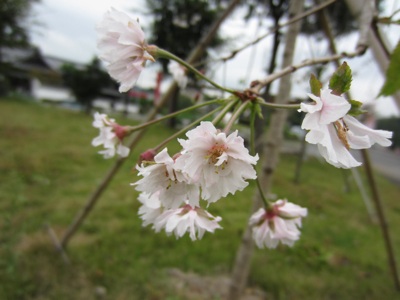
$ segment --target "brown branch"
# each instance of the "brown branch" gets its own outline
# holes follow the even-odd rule
[[[339,54],[335,54],[330,56],[323,57],[312,59],[308,59],[296,65],[292,65],[285,68],[272,74],[261,80],[257,80],[252,83],[252,91],[257,93],[265,86],[277,79],[294,72],[301,68],[317,64],[323,64],[344,58],[353,58],[360,55],[364,53],[363,49],[358,49],[353,52],[343,52]]]
[[[374,203],[378,218],[384,242],[388,261],[389,266],[394,282],[396,290],[400,291],[400,282],[399,275],[397,269],[397,265],[394,252],[393,247],[388,228],[386,217],[383,210],[382,203],[372,168],[371,164],[371,160],[367,149],[362,149],[361,151],[369,185],[372,193],[372,198]]]
[[[213,60],[213,62],[218,61],[225,61],[229,60],[233,58],[240,52],[251,46],[255,45],[256,44],[262,40],[280,29],[298,21],[302,20],[302,19],[319,11],[335,2],[337,0],[329,0],[308,10],[291,18],[287,21],[282,23],[275,27],[270,29],[269,31],[251,42],[245,45],[240,48],[235,50],[229,55],[225,57],[219,58],[215,60]]]

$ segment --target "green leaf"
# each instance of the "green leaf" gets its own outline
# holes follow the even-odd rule
[[[265,118],[264,117],[262,111],[262,106],[256,101],[254,102],[252,102],[251,111],[251,123],[255,121],[255,117],[257,116],[261,119]]]
[[[351,103],[351,108],[348,113],[348,114],[353,116],[357,116],[366,112],[366,111],[361,109],[361,107],[363,103],[359,101],[355,100],[349,100],[350,105]]]
[[[386,80],[381,90],[379,95],[388,96],[392,95],[397,92],[400,88],[400,41],[399,41],[391,56],[391,57],[388,68],[386,72]]]
[[[262,108],[260,104],[256,103],[254,103],[254,106],[255,114],[257,114],[260,119],[263,119],[264,117],[262,112]]]
[[[318,97],[320,97],[320,92],[322,87],[322,83],[316,78],[314,74],[311,74],[310,80],[309,81],[312,94]]]
[[[346,92],[350,89],[352,79],[352,75],[350,67],[348,66],[346,62],[343,62],[343,63],[334,73],[331,78],[329,83],[329,87],[332,91],[332,94],[339,95],[340,95]]]

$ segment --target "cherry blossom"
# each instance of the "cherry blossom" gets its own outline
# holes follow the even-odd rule
[[[253,238],[256,244],[260,248],[276,248],[279,242],[293,247],[294,242],[298,240],[300,236],[300,232],[298,228],[301,227],[301,218],[307,216],[307,209],[291,203],[286,200],[278,200],[268,209],[261,208],[255,213],[251,217],[248,224],[253,227]]]
[[[120,125],[116,123],[114,119],[110,118],[105,114],[101,114],[97,112],[94,115],[94,120],[92,124],[95,128],[98,128],[100,132],[98,136],[92,140],[92,145],[96,147],[102,145],[104,146],[105,150],[99,151],[106,159],[113,157],[117,154],[122,157],[126,157],[129,155],[130,149],[122,144],[122,141],[126,135],[127,131],[125,127]]]
[[[199,205],[199,195],[200,197],[199,187],[190,183],[190,179],[183,173],[179,170],[175,168],[175,163],[174,159],[170,157],[166,148],[165,148],[154,157],[154,162],[150,162],[146,167],[143,163],[141,166],[137,166],[138,175],[144,177],[131,185],[136,185],[136,190],[150,194],[157,192],[159,193],[159,198],[165,208],[177,208],[187,202],[194,206]]]
[[[142,205],[139,209],[138,213],[143,221],[143,226],[146,226],[150,224],[153,224],[156,219],[164,212],[164,208],[161,205],[161,203],[159,199],[159,192],[156,192],[151,195],[147,193],[140,193],[138,199],[138,201],[143,204]]]
[[[187,232],[189,232],[190,237],[193,241],[197,239],[201,239],[206,231],[213,233],[216,229],[221,229],[222,227],[217,223],[222,220],[221,217],[215,217],[205,210],[199,207],[193,206],[187,204],[182,207],[177,209],[170,209],[162,213],[154,222],[154,229],[158,232],[164,229],[168,235],[173,234],[178,238],[183,236]]]
[[[188,77],[186,75],[185,68],[175,61],[170,61],[168,65],[168,70],[172,75],[175,81],[176,81],[180,88],[182,88],[182,89],[186,87],[188,81]]]
[[[369,148],[376,143],[386,147],[391,145],[391,141],[387,139],[392,138],[392,132],[381,130],[373,130],[362,124],[355,118],[347,114],[351,107],[350,103],[343,97],[331,94],[331,89],[321,90],[321,97],[309,94],[310,98],[315,101],[313,104],[301,104],[301,110],[307,113],[302,124],[302,128],[310,131],[306,136],[306,141],[312,144],[317,144],[320,153],[325,159],[329,163],[339,168],[350,168],[359,166],[362,164],[356,160],[350,152],[350,149],[365,149]]]
[[[244,146],[244,140],[237,135],[237,130],[228,136],[223,132],[218,131],[211,122],[202,122],[199,126],[194,129],[186,132],[187,140],[178,140],[183,148],[182,155],[176,159],[176,168],[187,174],[191,180],[201,187],[201,197],[211,203],[216,201],[220,198],[244,189],[248,184],[247,179],[256,179],[256,172],[253,166],[258,162],[258,155],[252,157]]]
[[[155,61],[152,55],[148,53],[150,46],[147,45],[144,34],[138,22],[132,19],[124,13],[113,8],[105,14],[102,20],[97,27],[98,39],[98,48],[100,53],[99,57],[107,63],[106,67],[110,75],[120,83],[119,92],[127,92],[136,82],[140,74],[144,67],[147,60]]]

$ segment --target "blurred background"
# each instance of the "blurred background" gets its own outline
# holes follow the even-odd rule
[[[212,214],[222,216],[224,229],[193,243],[186,237],[178,240],[142,227],[137,212],[137,192],[128,184],[136,180],[134,166],[140,153],[156,145],[182,126],[199,117],[204,111],[190,113],[151,128],[142,142],[132,153],[133,158],[116,176],[98,204],[71,241],[68,250],[71,263],[66,265],[54,247],[46,226],[50,225],[57,236],[61,236],[114,161],[105,161],[89,143],[98,134],[91,126],[93,111],[107,112],[122,124],[140,124],[174,80],[167,70],[167,61],[148,63],[134,88],[125,94],[118,93],[118,84],[109,77],[102,62],[97,57],[95,28],[110,7],[123,11],[140,22],[148,41],[185,58],[228,5],[228,1],[163,0],[136,1],[122,0],[87,1],[69,0],[1,0],[0,8],[0,299],[221,299],[225,297],[232,265],[250,212],[254,183],[244,191],[221,201],[211,208]],[[308,146],[304,153],[301,141],[305,134],[300,127],[302,116],[295,112],[288,117],[280,165],[272,191],[279,197],[285,197],[309,209],[301,240],[292,248],[280,247],[276,250],[257,250],[254,255],[244,299],[396,299],[398,295],[393,286],[382,241],[364,171],[338,170],[321,161],[315,148]],[[251,0],[240,2],[221,26],[217,34],[196,66],[216,82],[235,90],[246,89],[251,82],[281,68],[286,28],[281,29],[235,55],[230,54],[288,20],[288,0]],[[370,50],[364,55],[347,61],[353,71],[352,96],[366,104],[366,122],[374,127],[395,132],[391,149],[373,148],[371,152],[394,243],[396,257],[400,257],[400,238],[397,232],[400,222],[399,186],[400,182],[400,124],[399,109],[392,97],[378,96],[386,78]],[[296,45],[294,63],[331,54],[318,14],[305,18]],[[357,22],[342,0],[324,9],[332,28],[338,52],[354,50],[358,39]],[[205,100],[226,96],[192,76],[187,88],[180,90],[159,114],[165,114]],[[310,73],[316,74],[325,85],[335,68],[333,63],[301,69],[292,75],[291,100],[297,101],[307,100]],[[377,25],[388,51],[392,52],[400,38],[399,25],[382,22]],[[399,20],[400,0],[382,0],[376,1],[378,18],[394,16],[391,20]],[[278,90],[279,80],[271,84],[265,97],[272,102]],[[244,116],[236,126],[246,136],[249,121]],[[305,10],[320,2],[307,0]],[[170,144],[169,151],[179,151],[179,144]],[[265,117],[265,128],[270,125]]]
[[[228,1],[194,1],[204,4],[200,5],[184,0],[180,6],[173,1],[84,1],[72,0],[67,2],[54,0],[42,1],[29,1],[29,8],[20,19],[20,24],[31,45],[30,51],[41,57],[50,70],[59,72],[62,65],[66,63],[81,66],[88,64],[97,55],[95,27],[106,11],[112,7],[124,11],[132,17],[139,20],[148,40],[184,58],[210,23],[221,9],[218,5],[225,7]],[[266,1],[251,1],[244,5],[239,5],[226,21],[222,24],[219,35],[207,52],[208,58],[214,62],[209,63],[204,71],[218,82],[237,89],[246,88],[252,80],[264,77],[267,73],[274,36],[270,36],[224,63],[218,60],[268,31],[274,24],[274,19]],[[365,103],[371,103],[375,113],[382,117],[398,116],[400,112],[390,97],[378,97],[379,101],[375,101],[383,84],[384,76],[379,70],[370,51],[366,55],[352,60],[351,64],[355,78],[352,88],[354,94]],[[310,17],[297,43],[295,62],[299,62],[307,58],[329,55],[328,44],[323,36],[316,20]],[[351,22],[350,14],[340,16],[340,7],[332,14],[332,20],[343,25],[336,28],[337,44],[338,51],[349,51],[354,49],[358,35],[355,21]],[[141,75],[136,86],[140,89],[154,90],[157,86],[160,72],[167,73],[159,63],[150,64]],[[68,91],[46,89],[54,86],[35,80],[31,85],[36,98],[55,98],[68,101]],[[292,91],[293,97],[304,97],[304,91],[307,91],[309,69],[299,71],[293,76],[296,84]],[[400,37],[397,26],[380,25],[380,29],[384,32],[389,48],[393,49]],[[379,7],[381,16],[389,16],[399,8],[396,0],[382,0]],[[8,57],[7,50],[2,47],[4,60],[20,60],[34,54],[13,48],[13,57]],[[169,77],[166,73],[161,83],[164,90],[168,83]],[[327,66],[325,72],[327,78],[332,72],[333,67]],[[272,92],[277,90],[277,82],[270,87]],[[22,1],[16,1],[13,6],[24,5]],[[288,17],[283,13],[279,21],[283,21]],[[277,69],[279,69],[280,57],[278,54]],[[311,0],[307,6],[313,6]],[[282,44],[277,51],[282,51]],[[3,5],[7,7],[6,0]],[[38,83],[41,88],[37,89]]]

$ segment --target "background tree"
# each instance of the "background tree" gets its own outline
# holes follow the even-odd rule
[[[194,49],[201,38],[217,18],[222,9],[220,0],[203,1],[193,0],[150,0],[146,2],[154,20],[151,29],[152,37],[149,41],[160,47],[172,52],[180,58],[185,58],[191,49]],[[170,98],[170,104],[169,111],[174,113],[178,108],[179,90]],[[209,46],[214,47],[222,44],[223,40],[217,34]],[[163,69],[163,73],[167,73],[168,60],[160,59]],[[171,118],[169,122],[170,127],[175,127],[176,123],[176,118]],[[200,60],[204,60],[207,56],[207,51],[205,51]],[[200,65],[199,68],[204,68],[204,65]]]
[[[160,47],[172,52],[177,56],[182,58],[186,57],[190,50],[194,48],[203,35],[210,27],[216,19],[221,9],[221,1],[215,0],[208,1],[188,0],[148,0],[147,4],[151,13],[154,17],[154,21],[151,28],[152,37],[150,41]],[[222,43],[222,39],[217,35],[209,46],[214,47]],[[168,72],[167,71],[168,60],[160,60],[162,64],[164,73]],[[204,56],[208,55],[205,52]]]
[[[10,66],[4,63],[3,61],[2,48],[25,47],[29,46],[28,26],[29,24],[28,20],[33,4],[39,0],[1,0],[0,3],[0,94],[5,93],[6,79],[2,74],[6,74]]]
[[[91,62],[82,68],[78,68],[71,64],[65,64],[62,68],[62,77],[67,87],[70,88],[77,101],[81,103],[85,109],[86,113],[90,113],[92,106],[92,101],[101,94],[103,88],[115,86],[114,82],[105,71],[101,67],[99,58],[94,58]]]

